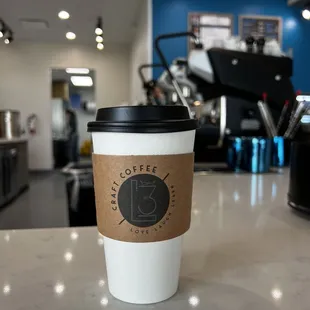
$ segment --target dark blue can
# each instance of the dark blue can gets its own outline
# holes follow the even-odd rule
[[[235,171],[239,171],[241,168],[242,161],[243,157],[243,139],[240,137],[230,137],[228,141],[228,145],[227,162],[229,168]]]
[[[274,136],[272,143],[273,143],[272,148],[272,166],[274,167],[278,167],[280,168],[285,166],[285,141],[284,137],[276,136],[275,138]]]
[[[272,148],[271,147],[272,143],[271,139],[260,137],[251,137],[243,139],[244,150],[243,159],[241,167],[242,169],[252,173],[264,173],[269,172],[270,168],[271,160],[271,152]]]

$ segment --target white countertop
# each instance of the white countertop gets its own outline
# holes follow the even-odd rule
[[[210,310],[222,309],[237,310],[293,309],[308,310],[310,302],[310,226],[309,219],[294,212],[286,205],[286,196],[289,176],[285,175],[228,175],[196,176],[194,184],[193,215],[191,228],[184,238],[184,248],[179,291],[175,296],[165,302],[149,306],[137,306],[124,303],[113,298],[108,292],[102,241],[95,228],[61,229],[0,231],[0,310],[23,310],[42,309],[46,310],[125,309],[172,309],[179,310],[192,308]]]

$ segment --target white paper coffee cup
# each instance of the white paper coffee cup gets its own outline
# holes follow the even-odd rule
[[[155,242],[146,242],[140,243],[126,242],[104,237],[104,244],[109,290],[114,297],[126,302],[138,304],[145,304],[156,303],[168,299],[176,293],[178,287],[181,256],[182,236],[168,240]],[[130,114],[132,109],[142,109],[141,120],[136,119],[132,122],[138,126],[130,130],[124,125],[120,125],[123,121],[113,114],[112,108],[100,110],[97,115],[97,122],[92,122],[93,130],[89,123],[89,129],[92,133],[93,147],[94,154],[119,156],[124,155],[161,155],[184,154],[193,152],[195,133],[195,121],[188,122],[184,129],[181,125],[182,121],[177,118],[176,122],[181,129],[172,126],[173,119],[162,121],[167,124],[166,132],[161,128],[156,131],[156,123],[160,124],[161,120],[156,118],[162,118],[162,113],[165,113],[165,109],[169,109],[168,116],[174,111],[178,118],[178,110],[184,107],[124,107],[115,109],[125,109]],[[103,117],[106,125],[105,131],[100,131],[98,118],[104,114],[108,115]],[[130,117],[137,117],[137,111]],[[116,119],[118,126],[111,122]],[[151,132],[148,132],[148,124],[150,124]],[[113,118],[110,122],[105,117]],[[116,111],[117,116],[121,111]],[[139,124],[143,123],[144,127]],[[153,109],[161,109],[161,111]]]

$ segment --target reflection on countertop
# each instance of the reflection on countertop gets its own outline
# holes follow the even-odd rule
[[[308,309],[310,280],[310,231],[309,218],[292,211],[286,204],[286,197],[288,185],[288,175],[286,170],[283,174],[249,175],[245,174],[241,175],[216,174],[205,176],[195,176],[191,228],[184,238],[183,258],[179,292],[167,301],[151,306],[138,306],[142,309],[156,308],[161,309],[228,309],[232,310],[249,309]],[[105,269],[102,237],[95,228],[77,228],[4,231],[0,232],[0,302],[1,308],[10,310],[29,309],[77,310],[106,308],[115,309],[136,309],[135,305],[126,304],[115,299],[109,294]]]

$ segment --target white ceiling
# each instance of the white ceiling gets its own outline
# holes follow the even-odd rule
[[[23,41],[48,42],[58,43],[69,42],[65,37],[65,33],[70,29],[78,35],[73,42],[83,44],[95,44],[94,30],[98,16],[103,17],[103,22],[104,38],[106,42],[123,43],[129,43],[131,40],[135,31],[136,20],[140,11],[142,0],[46,0],[0,0],[0,16],[12,29],[14,33],[14,39],[17,41]],[[44,30],[26,29],[22,27],[21,19],[42,19],[48,22],[49,28]],[[65,21],[58,19],[58,13],[61,9],[69,12],[71,16],[69,20]]]

